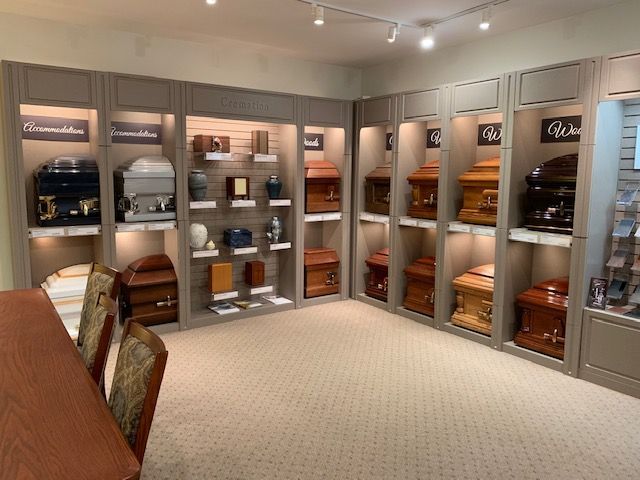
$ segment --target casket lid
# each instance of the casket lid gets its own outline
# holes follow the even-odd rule
[[[335,249],[321,247],[319,248],[304,248],[304,265],[307,267],[339,263],[339,258]]]
[[[172,263],[168,256],[161,254],[159,255],[153,255],[141,258],[131,263],[122,275],[122,283],[130,288],[135,287],[159,285],[173,283],[177,283],[177,277]]]
[[[173,165],[168,158],[162,155],[145,155],[133,159],[120,166],[118,169],[119,171],[136,172],[161,173],[175,173]]]
[[[36,171],[41,170],[53,173],[98,173],[98,168],[95,157],[90,155],[78,154],[70,154],[58,156],[48,162],[41,164]]]
[[[370,266],[374,265],[379,266],[388,267],[389,259],[389,248],[384,248],[377,251],[372,255],[365,260],[365,263]]]
[[[341,177],[339,172],[336,167],[332,162],[320,160],[313,160],[309,161],[305,161],[305,179],[334,179],[339,180]]]
[[[366,175],[364,180],[371,181],[377,181],[390,182],[391,172],[391,163],[385,164],[377,167]]]
[[[410,183],[415,182],[437,182],[439,175],[439,160],[435,160],[426,163],[417,170],[407,177],[407,179]]]
[[[529,185],[544,184],[564,184],[575,188],[577,175],[578,159],[578,153],[557,157],[542,163],[526,176],[526,180]]]
[[[498,182],[499,180],[500,157],[497,156],[478,162],[470,169],[460,176],[458,177],[458,181],[462,183],[491,182]]]
[[[495,264],[487,264],[485,265],[479,266],[468,270],[467,273],[481,276],[486,277],[493,279],[494,275]]]
[[[561,277],[541,282],[533,286],[533,288],[565,296],[568,295],[569,285],[569,277]]]
[[[154,271],[174,268],[170,259],[165,253],[143,257],[131,263],[128,267],[131,270],[135,272]]]
[[[494,284],[494,264],[487,264],[470,269],[460,276],[455,278],[453,282],[454,287],[461,287],[483,292],[488,293],[492,293]]]
[[[521,293],[517,297],[517,301],[521,303],[531,304],[563,311],[566,311],[568,304],[568,297],[569,277],[561,277],[541,282],[535,285],[531,288]]]
[[[435,277],[435,271],[436,261],[435,257],[430,256],[418,259],[404,269],[405,274],[408,275],[418,277]]]

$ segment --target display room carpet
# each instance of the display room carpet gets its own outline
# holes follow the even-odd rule
[[[475,479],[599,479],[640,478],[640,400],[562,374],[355,301],[348,301],[164,335],[169,357],[142,472],[142,479],[423,479],[446,478]],[[107,369],[110,382],[118,347],[114,344]]]

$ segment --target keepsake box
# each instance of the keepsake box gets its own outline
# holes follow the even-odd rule
[[[242,228],[236,229],[229,228],[224,230],[223,238],[225,244],[231,247],[246,247],[252,245],[252,232],[247,229]]]
[[[390,202],[391,164],[386,164],[378,167],[365,176],[365,207],[367,212],[389,215]]]
[[[120,321],[125,321],[128,317],[145,326],[178,321],[178,289],[176,272],[168,255],[160,254],[143,257],[131,263],[122,275],[121,299],[120,301],[121,311]]]
[[[341,177],[336,167],[333,163],[326,161],[305,161],[305,213],[337,212],[340,211],[340,185]]]
[[[564,359],[564,351],[569,282],[568,277],[561,277],[536,284],[531,288],[519,294],[516,298],[520,321],[520,328],[515,337],[514,341],[516,345],[536,351],[560,359]]]
[[[456,308],[451,318],[453,324],[487,335],[491,335],[492,325],[492,316],[494,281],[494,264],[488,264],[470,269],[462,275],[454,279],[453,284],[456,294]]]
[[[406,295],[404,299],[403,306],[407,309],[433,317],[434,313],[435,295],[435,257],[424,257],[417,260],[404,269],[407,282],[407,286]]]
[[[99,171],[95,158],[87,155],[63,155],[41,165],[33,172],[34,178],[36,213],[37,224],[44,227],[49,226],[101,224],[99,176]]]
[[[255,287],[265,284],[265,263],[261,261],[249,261],[245,263],[245,283],[250,286]]]
[[[221,293],[230,291],[233,287],[233,267],[232,263],[217,263],[208,265],[208,288],[211,293]]]
[[[406,178],[411,186],[412,190],[411,194],[412,198],[407,212],[407,216],[436,220],[437,216],[438,183],[439,173],[439,160],[426,163]]]
[[[193,152],[198,153],[216,152],[225,153],[230,153],[230,136],[197,135],[195,134],[193,144]]]
[[[340,279],[339,265],[340,263],[336,250],[329,248],[319,247],[321,248],[308,248],[304,249],[305,293],[305,298],[310,298],[339,293]]]
[[[458,220],[467,223],[496,226],[497,220],[498,196],[498,185],[499,179],[500,157],[495,157],[476,163],[473,167],[458,178],[459,183],[463,186],[463,206],[458,215]]]
[[[384,248],[379,250],[365,260],[366,265],[370,268],[369,279],[365,291],[367,295],[382,301],[387,301],[388,283],[389,248]]]
[[[254,130],[251,132],[252,138],[252,154],[269,154],[269,132],[266,130]]]
[[[525,227],[534,230],[572,235],[573,229],[573,223],[578,162],[578,154],[571,154],[552,159],[541,164],[526,177],[526,181],[529,186],[527,190],[527,200],[525,222]]]

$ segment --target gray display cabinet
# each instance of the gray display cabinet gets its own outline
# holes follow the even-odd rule
[[[297,235],[301,240],[296,247],[298,272],[301,283],[298,293],[297,303],[303,307],[318,304],[347,299],[349,295],[350,273],[351,182],[352,172],[352,144],[353,106],[352,102],[312,97],[298,97],[301,104],[303,124],[299,131],[301,136],[299,145],[301,161],[298,167],[298,176],[297,183],[304,186],[304,162],[311,160],[324,160],[332,162],[341,174],[340,193],[340,212],[306,214],[304,206],[305,198],[305,188],[298,189],[296,203],[301,206],[296,210],[296,221]],[[326,247],[335,249],[340,260],[340,291],[336,294],[305,299],[304,288],[304,248]],[[305,149],[304,134],[323,136],[323,150]]]

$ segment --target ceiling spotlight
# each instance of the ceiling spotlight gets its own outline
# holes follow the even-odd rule
[[[479,28],[482,30],[486,31],[490,28],[491,12],[490,7],[489,7],[483,11],[481,23],[479,24]]]
[[[318,5],[314,3],[312,5],[312,15],[314,19],[314,24],[317,25],[323,25],[324,23],[324,7]]]
[[[400,31],[400,26],[398,23],[397,25],[393,25],[389,27],[387,40],[390,44],[391,43],[395,42],[396,38]]]
[[[217,2],[217,0],[206,0],[206,3],[209,5],[215,5]]]
[[[435,44],[434,33],[434,29],[432,25],[425,27],[422,40],[421,40],[420,44],[423,49],[429,49],[433,48]]]

